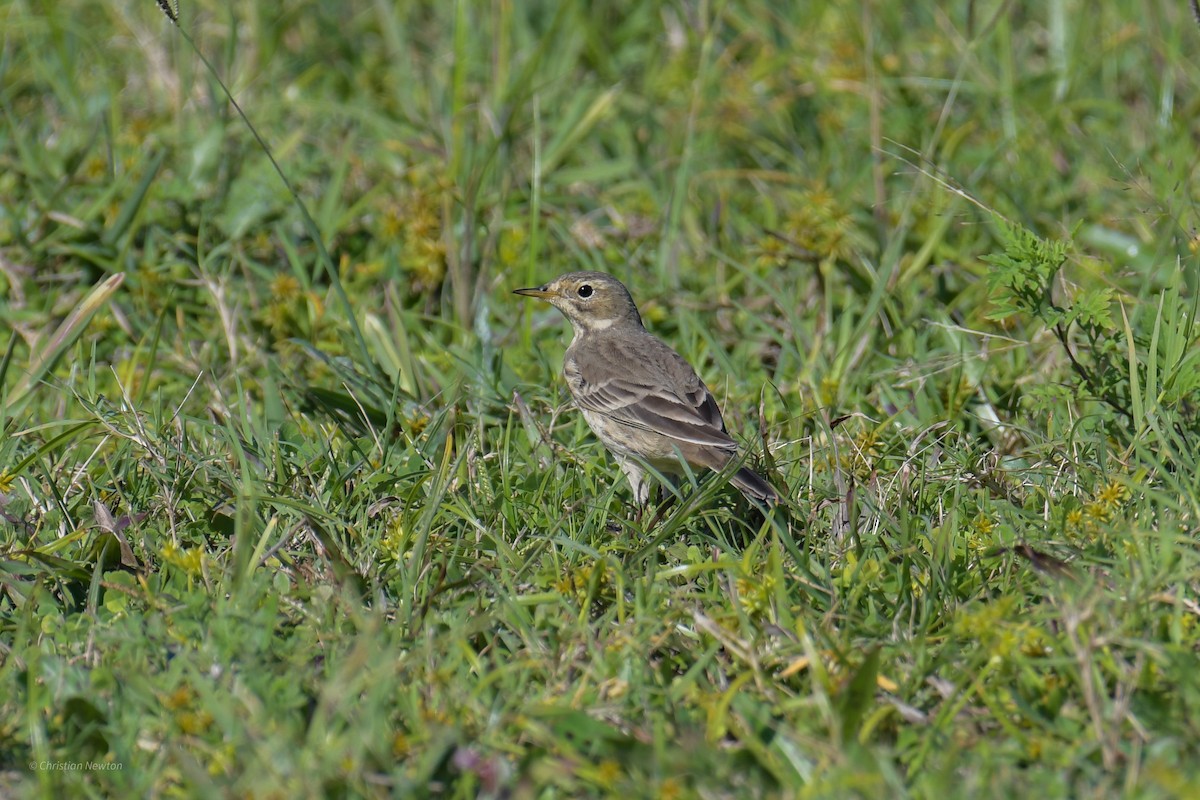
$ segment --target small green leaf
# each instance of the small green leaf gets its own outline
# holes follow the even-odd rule
[[[873,702],[876,690],[880,660],[880,649],[877,647],[869,652],[840,696],[838,702],[843,744],[848,744],[855,739],[867,710]]]

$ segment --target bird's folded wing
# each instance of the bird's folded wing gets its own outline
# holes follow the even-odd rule
[[[577,372],[569,376],[576,402],[580,407],[633,427],[671,437],[685,443],[724,449],[736,449],[736,444],[724,429],[719,409],[711,394],[698,378],[681,392],[634,378],[611,376],[593,383]]]

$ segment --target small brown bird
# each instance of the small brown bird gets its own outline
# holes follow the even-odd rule
[[[570,272],[540,287],[514,290],[516,294],[545,300],[562,312],[573,326],[574,337],[564,356],[563,371],[572,397],[592,430],[618,460],[631,485],[637,504],[644,506],[650,498],[650,486],[646,480],[646,463],[665,476],[683,475],[683,464],[720,471],[739,455],[736,442],[728,435],[714,397],[689,364],[669,346],[646,330],[626,286],[605,272]],[[774,489],[759,475],[742,466],[729,481],[753,502],[776,503],[779,498]]]

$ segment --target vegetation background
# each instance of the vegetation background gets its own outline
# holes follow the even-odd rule
[[[184,1],[176,28],[155,3],[0,0],[0,796],[149,797],[1147,797],[1195,796],[1200,776],[1198,367],[1196,206],[1200,32],[1185,2],[646,2]],[[633,516],[620,475],[570,407],[558,370],[568,331],[555,311],[511,297],[510,291],[576,268],[609,270],[629,284],[650,327],[699,367],[755,462],[791,499],[767,520],[727,487],[701,479],[653,525]]]

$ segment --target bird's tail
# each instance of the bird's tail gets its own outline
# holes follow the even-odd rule
[[[763,478],[748,468],[742,467],[730,478],[731,484],[740,490],[747,498],[771,505],[779,502],[779,496],[773,487]]]

